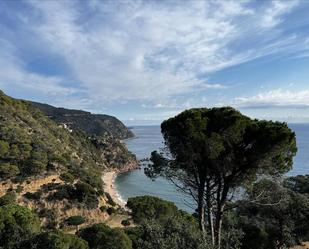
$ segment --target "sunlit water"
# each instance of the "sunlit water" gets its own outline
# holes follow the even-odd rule
[[[180,192],[168,181],[162,178],[158,178],[157,180],[153,181],[146,177],[143,169],[142,169],[124,173],[118,175],[115,181],[118,191],[122,199],[126,200],[130,197],[144,195],[148,195],[157,196],[163,199],[174,202],[178,207],[189,212],[193,211],[192,206],[188,203],[192,203],[191,199]],[[163,146],[163,139],[161,135],[159,126],[135,126],[132,130],[137,137],[126,141],[128,149],[136,155],[140,159],[148,157],[152,151],[157,150]],[[287,175],[309,174],[309,124],[291,124],[290,127],[296,132],[298,149],[297,155],[294,159],[294,167]]]

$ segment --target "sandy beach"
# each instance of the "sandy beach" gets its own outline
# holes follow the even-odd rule
[[[124,208],[125,208],[126,202],[122,200],[121,199],[116,189],[114,181],[117,174],[117,172],[115,171],[111,171],[107,172],[104,172],[102,176],[102,179],[105,185],[104,187],[104,191],[110,194],[110,195],[114,201],[116,203],[120,206]]]

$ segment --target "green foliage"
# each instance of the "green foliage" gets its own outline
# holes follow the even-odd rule
[[[165,150],[168,154],[153,152],[151,156],[152,163],[145,170],[146,175],[152,178],[163,176],[179,184],[185,192],[192,193],[193,197],[197,202],[197,211],[200,229],[204,231],[214,230],[213,239],[215,245],[220,248],[222,220],[229,194],[235,189],[249,185],[256,181],[261,176],[279,176],[292,169],[293,159],[297,151],[295,133],[291,131],[287,124],[278,122],[253,120],[243,115],[238,111],[230,107],[220,108],[198,108],[187,110],[174,117],[164,121],[161,125],[161,129],[165,142]],[[213,228],[210,227],[213,223],[207,222],[214,217]],[[217,193],[215,198],[212,193]]]
[[[14,177],[20,173],[19,168],[15,165],[10,163],[6,163],[0,162],[0,178],[5,179],[6,179]]]
[[[71,132],[51,120],[29,102],[12,99],[0,92],[0,111],[1,115],[0,126],[0,178],[6,179],[20,175],[25,178],[31,176],[40,174],[48,170],[65,171],[69,171],[76,179],[89,184],[98,190],[102,189],[102,181],[100,176],[103,168],[115,165],[117,160],[120,167],[135,159],[129,154],[125,146],[118,141],[114,137],[104,136],[99,138],[93,137],[91,132],[87,130],[81,131],[77,129]],[[129,130],[119,121],[112,117],[107,116],[102,118],[113,122],[104,125],[107,133],[116,134]],[[71,181],[73,177],[66,175],[64,179]],[[112,161],[105,159],[110,155],[113,155]],[[116,122],[119,130],[112,126]],[[72,118],[79,119],[74,114]],[[36,107],[42,107],[38,103]],[[66,117],[66,110],[63,116]],[[58,108],[49,107],[53,109]]]
[[[73,185],[75,186],[69,185],[55,185],[55,184],[52,186],[56,191],[49,194],[48,199],[49,201],[67,199],[73,201],[83,204],[85,208],[92,209],[97,207],[99,202],[98,199],[98,194],[96,190],[90,185],[86,183],[80,182]],[[46,189],[49,186],[45,186]]]
[[[129,237],[125,234],[123,230],[119,229],[113,229],[104,224],[100,223],[101,224],[96,224],[90,227],[85,228],[78,231],[77,235],[88,242],[90,248],[93,249],[132,249],[132,243]]]
[[[73,183],[74,181],[74,177],[71,173],[67,172],[64,173],[63,172],[60,176],[60,179],[64,181],[65,182],[69,183]]]
[[[106,212],[107,211],[107,207],[105,206],[101,206],[100,209],[102,212]]]
[[[15,190],[16,193],[21,193],[23,190],[23,186],[20,185],[19,184]]]
[[[72,216],[66,219],[66,221],[67,225],[72,226],[77,226],[82,224],[86,221],[85,217],[81,216]]]
[[[13,192],[9,192],[7,193],[1,197],[0,198],[0,206],[8,205],[11,204],[15,204],[16,200],[16,194]]]
[[[3,140],[0,140],[0,158],[6,158],[9,152],[10,148],[9,143]]]
[[[89,249],[87,242],[81,239],[74,235],[70,234],[65,234],[59,231],[54,231],[56,232],[47,232],[39,234],[35,236],[29,240],[22,243],[22,244],[18,249],[28,248],[35,249],[43,249],[41,248],[48,249]]]
[[[115,213],[115,209],[112,207],[108,207],[106,210],[106,212],[109,214],[107,215],[111,215]]]
[[[112,136],[118,139],[124,139],[129,138],[135,135],[127,128],[116,118],[108,115],[98,114],[91,114],[91,113],[79,110],[73,110],[62,108],[57,108],[49,105],[38,103],[32,102],[32,104],[54,120],[58,123],[62,124],[65,123],[69,123],[71,128],[74,130],[78,129],[83,131],[88,134],[92,136],[103,136],[107,134]]]
[[[243,248],[262,249],[273,249],[277,248],[290,247],[303,241],[307,241],[309,238],[309,199],[307,195],[292,191],[279,183],[268,180],[261,180],[254,185],[247,200],[240,202],[237,209],[240,225],[244,233],[244,237],[242,240]],[[294,177],[285,181],[292,182],[296,179]],[[257,239],[260,243],[256,244]]]
[[[6,205],[0,207],[0,248],[12,249],[19,245],[23,240],[31,235],[40,231],[40,222],[37,216],[33,214],[30,210],[25,207],[23,207],[16,205]]]
[[[121,223],[123,226],[130,226],[131,224],[130,220],[128,219],[124,219],[126,220],[122,220]]]
[[[204,243],[202,234],[198,229],[196,225],[182,219],[175,219],[171,217],[163,221],[153,220],[149,220],[142,223],[141,226],[130,231],[130,229],[128,233],[130,237],[133,241],[133,249],[156,249],[160,248],[167,249],[178,249],[182,248],[189,249],[210,249],[211,247]]]
[[[284,186],[295,192],[302,194],[309,194],[309,175],[298,175],[298,176],[286,178],[284,182]]]
[[[145,220],[152,219],[162,220],[171,217],[179,215],[180,213],[174,203],[160,199],[160,198],[149,196],[139,196],[137,197],[129,198],[127,203],[127,207],[132,210],[132,217],[135,223],[140,223]]]
[[[32,192],[34,193],[28,192],[26,192],[23,196],[28,199],[31,200],[37,200],[37,201],[41,199],[42,192],[40,191],[36,191],[38,192]]]

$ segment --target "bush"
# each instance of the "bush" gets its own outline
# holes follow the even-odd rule
[[[75,235],[67,234],[65,234],[59,231],[55,231],[57,232],[47,232],[39,234],[27,241],[23,243],[19,249],[27,248],[36,249],[43,249],[41,248],[48,249],[89,249],[87,242],[79,238]]]
[[[31,200],[36,200],[36,201],[40,200],[42,193],[41,191],[38,191],[33,193],[29,192],[25,193],[23,196],[28,199]]]
[[[145,220],[154,219],[162,220],[175,216],[181,216],[181,213],[175,205],[174,203],[160,199],[160,198],[149,196],[141,196],[137,197],[129,198],[126,206],[132,210],[132,215],[134,222],[139,223],[140,223]]]
[[[122,220],[121,224],[124,226],[130,226],[131,224],[129,220],[130,219],[125,219],[127,220]]]
[[[16,193],[21,193],[23,190],[23,186],[19,185],[18,185],[16,189],[15,188]]]
[[[67,172],[63,173],[60,175],[60,179],[64,181],[65,182],[69,183],[73,183],[75,178],[74,177],[71,173]]]
[[[101,206],[100,209],[102,212],[106,212],[107,211],[107,207],[105,206]]]
[[[8,163],[2,163],[0,161],[0,178],[5,179],[11,178],[14,177],[20,173],[19,168],[15,165]]]
[[[66,219],[66,221],[67,225],[72,226],[77,226],[82,224],[86,221],[85,217],[81,216],[72,216]]]
[[[12,192],[8,192],[10,193],[7,193],[3,196],[0,198],[0,206],[2,206],[10,204],[15,204],[16,200],[16,194]]]
[[[98,196],[96,190],[90,185],[86,183],[80,182],[81,183],[77,183],[73,186],[69,185],[59,185],[56,192],[50,194],[48,197],[49,200],[61,200],[65,199],[74,201],[78,202],[82,204],[87,208],[90,209],[97,208],[99,202],[98,200]]]
[[[154,220],[150,220],[142,222],[141,226],[128,230],[128,234],[133,241],[134,249],[157,249],[161,248],[176,249],[208,249],[213,248],[203,242],[203,237],[201,233],[197,227],[193,224],[185,220],[181,219],[168,218],[163,221]]]
[[[90,248],[95,249],[132,249],[132,242],[129,237],[125,234],[123,230],[119,229],[113,229],[102,223],[98,224],[96,224],[90,227],[85,228],[78,231],[77,235],[88,242]]]
[[[30,210],[28,208],[16,205],[6,205],[1,207],[0,208],[0,248],[11,249],[16,248],[24,239],[32,236],[32,234],[39,232],[40,228],[40,221],[38,217]]]
[[[106,210],[109,215],[113,215],[111,214],[115,213],[115,209],[111,207],[108,207],[107,210]]]
[[[105,195],[107,199],[107,203],[112,206],[114,206],[112,207],[116,206],[116,204],[112,198],[109,193],[105,192]]]

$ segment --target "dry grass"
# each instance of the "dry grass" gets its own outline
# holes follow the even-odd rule
[[[52,202],[54,201],[46,201],[45,198],[47,194],[42,195],[42,198],[38,201],[28,199],[22,196],[27,192],[34,193],[41,189],[42,185],[50,183],[57,183],[64,184],[62,180],[59,179],[59,175],[54,174],[48,175],[37,178],[32,178],[22,183],[14,183],[10,181],[4,182],[0,184],[0,197],[4,195],[9,189],[15,189],[20,185],[23,189],[20,193],[16,193],[17,197],[17,202],[19,205],[26,206],[31,209],[36,210],[47,209],[55,211],[57,218],[58,223],[63,222],[67,217],[79,215],[86,217],[87,221],[83,224],[79,226],[79,228],[90,225],[95,223],[99,223],[108,221],[108,225],[109,224],[114,227],[122,227],[121,222],[124,219],[128,218],[128,216],[122,215],[117,215],[109,216],[106,212],[102,212],[100,209],[101,206],[108,206],[107,201],[102,197],[99,198],[99,203],[98,208],[89,210],[82,208],[78,208],[77,206],[70,204],[67,200]],[[72,228],[64,228],[69,232],[73,232],[76,230]],[[43,224],[47,222],[47,220],[43,218],[42,221]]]
[[[290,248],[293,249],[309,249],[309,242],[305,242],[301,245]]]

